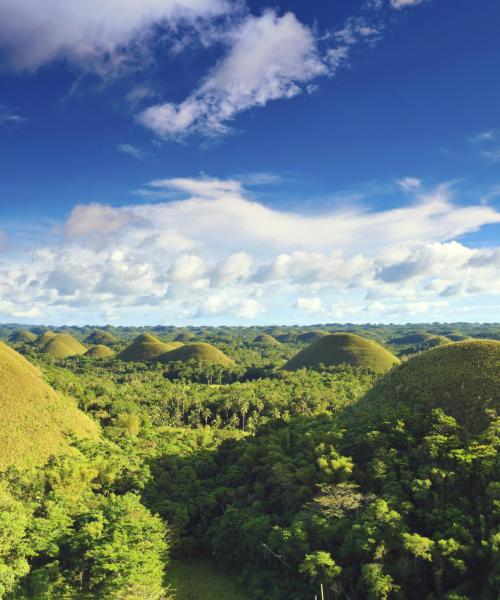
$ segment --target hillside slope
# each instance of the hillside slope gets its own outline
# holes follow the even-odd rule
[[[231,365],[235,362],[227,356],[220,350],[211,344],[200,342],[198,343],[190,343],[166,353],[158,359],[162,362],[182,361],[185,362],[191,360],[216,364],[227,365]]]

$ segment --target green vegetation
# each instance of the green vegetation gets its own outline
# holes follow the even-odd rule
[[[37,340],[37,336],[33,332],[26,330],[22,329],[20,330],[16,330],[9,338],[9,342],[20,343],[32,343]]]
[[[276,346],[280,344],[280,343],[277,339],[270,335],[266,333],[262,333],[255,337],[253,341],[256,344],[267,346]]]
[[[116,353],[112,349],[107,346],[100,344],[90,347],[85,353],[84,356],[91,358],[96,358],[100,359],[104,358],[108,358],[114,355]]]
[[[175,336],[174,341],[183,343],[188,343],[192,341],[196,336],[191,332],[181,332]]]
[[[47,342],[43,346],[42,351],[50,355],[56,359],[62,359],[71,356],[80,355],[86,353],[86,348],[80,342],[70,335],[66,333],[59,333],[49,338]]]
[[[491,410],[500,412],[500,341],[472,340],[444,345],[412,358],[392,371],[381,380],[357,407],[356,411],[358,418],[378,422],[385,418],[397,418],[422,420],[435,409],[439,409],[456,420],[467,432],[478,433],[486,428],[491,419],[489,414]]]
[[[145,362],[158,359],[162,355],[176,348],[176,343],[166,343],[162,342],[151,334],[142,334],[135,339],[132,343],[118,354],[118,358],[125,361],[140,362]]]
[[[169,351],[159,357],[158,360],[164,363],[179,361],[185,362],[192,361],[224,365],[231,365],[235,362],[225,355],[222,351],[210,344],[201,342],[190,343]]]
[[[203,327],[186,329],[160,326],[146,329],[107,326],[116,352],[127,352],[139,334],[138,350],[161,347],[161,354],[137,352],[136,360],[126,361],[113,354],[94,360],[80,354],[58,358],[13,336],[15,350],[0,343],[0,598],[4,600],[89,600],[93,598],[144,600],[225,600],[313,600],[323,592],[325,600],[493,600],[500,597],[500,395],[500,340],[500,324],[433,324],[418,325],[327,325],[257,328]],[[57,327],[53,335],[86,341],[96,328]],[[314,368],[283,369],[287,362],[312,354]],[[299,336],[320,329],[329,332],[306,349]],[[194,335],[201,343],[162,342],[183,333]],[[454,330],[476,339],[454,343],[442,338]],[[0,337],[8,340],[20,325],[0,325]],[[85,354],[113,353],[107,344],[94,344]],[[279,345],[254,342],[263,334],[281,339]],[[384,343],[404,362],[389,369],[397,359],[383,348]],[[221,363],[204,360],[206,355],[226,358]],[[424,341],[404,336],[426,333]],[[427,351],[425,346],[444,343]]]
[[[56,334],[53,331],[49,330],[40,334],[36,341],[37,346],[41,347],[41,348],[45,346],[51,339],[55,337]]]
[[[251,597],[244,592],[242,586],[237,582],[236,578],[220,571],[208,560],[193,560],[173,561],[168,571],[167,580],[172,591],[175,595],[175,600],[250,600]]]
[[[312,343],[320,339],[329,333],[323,330],[311,330],[297,335],[297,340],[303,343]]]
[[[100,329],[96,329],[90,334],[85,338],[85,342],[89,344],[96,345],[112,345],[116,342],[116,338],[107,331]]]
[[[283,367],[287,370],[297,370],[303,368],[317,368],[321,365],[333,365],[348,364],[353,366],[369,368],[376,372],[385,372],[400,361],[384,348],[378,344],[355,334],[345,333],[336,333],[323,336],[308,347],[302,350]]]
[[[69,448],[65,435],[72,433],[79,437],[98,438],[98,429],[92,420],[77,409],[72,399],[66,398],[57,393],[43,380],[38,370],[19,354],[0,341],[0,449],[0,470],[11,464],[24,467],[44,463],[50,455]]]

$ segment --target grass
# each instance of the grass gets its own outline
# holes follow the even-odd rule
[[[114,355],[115,353],[113,350],[106,346],[101,344],[93,346],[86,351],[84,356],[91,358],[98,358],[96,359],[104,358],[108,358]]]
[[[360,418],[366,418],[372,422],[397,418],[423,419],[435,408],[439,408],[452,417],[470,433],[475,434],[483,430],[489,424],[488,409],[494,409],[500,413],[500,342],[493,340],[470,340],[461,342],[451,343],[432,349],[414,357],[393,370],[380,380],[364,399],[357,404],[354,410]]]
[[[202,559],[186,561],[173,561],[167,569],[167,580],[171,587],[175,600],[250,600],[250,596],[245,593],[234,577],[218,570],[212,562]]]
[[[176,348],[179,344],[178,342],[164,343],[152,335],[147,333],[139,336],[126,348],[117,356],[124,361],[139,362],[146,362],[158,359],[158,357]]]
[[[66,434],[72,433],[79,437],[98,438],[98,429],[94,422],[77,408],[73,400],[63,397],[44,382],[39,371],[23,357],[5,344],[0,341],[0,471],[13,464],[19,467],[25,467],[43,464],[51,454],[70,449],[66,440]]]
[[[14,342],[32,343],[37,340],[37,335],[32,332],[28,330],[17,330],[10,336],[9,341]]]
[[[321,330],[311,330],[298,335],[297,340],[301,342],[310,343],[314,342],[327,335],[328,335],[328,332]]]
[[[196,360],[194,361],[213,363],[211,364],[231,365],[235,362],[227,356],[220,350],[214,346],[207,343],[199,342],[184,345],[168,352],[158,359],[162,362],[183,361]]]
[[[36,343],[39,347],[42,347],[56,335],[53,331],[49,330],[44,332],[37,338]]]
[[[317,368],[321,364],[330,366],[344,364],[349,364],[353,366],[369,368],[376,372],[382,373],[399,363],[398,359],[382,346],[373,341],[351,333],[337,333],[325,335],[295,355],[283,368],[287,370],[297,370],[301,368]]]
[[[65,333],[59,333],[50,338],[43,347],[43,352],[47,353],[58,359],[66,358],[70,356],[81,355],[86,352],[86,348],[77,340],[69,334]]]
[[[433,337],[433,334],[426,332],[417,332],[408,334],[392,339],[391,343],[398,345],[414,345],[423,344]]]
[[[85,340],[85,342],[90,344],[101,345],[113,344],[116,340],[116,338],[108,332],[100,329],[95,329]]]
[[[187,343],[192,341],[195,337],[195,335],[191,332],[181,332],[174,338],[176,342]]]
[[[258,335],[254,338],[253,342],[260,345],[271,346],[276,346],[280,345],[280,343],[277,339],[270,335],[265,333],[263,333]]]

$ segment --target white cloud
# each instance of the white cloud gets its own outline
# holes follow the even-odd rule
[[[495,137],[495,132],[492,130],[487,130],[482,132],[481,132],[474,135],[468,138],[468,139],[471,143],[475,143],[486,142],[494,140],[496,136]]]
[[[297,20],[294,14],[289,13],[279,16],[273,11],[267,10],[260,17],[249,16],[235,29],[228,34],[230,45],[228,53],[211,71],[198,88],[180,104],[168,102],[149,107],[139,115],[138,121],[162,137],[176,137],[191,133],[201,133],[207,135],[217,135],[228,132],[228,125],[238,113],[256,106],[263,106],[272,100],[291,98],[302,91],[302,86],[318,76],[326,74],[327,69],[320,57],[315,38],[311,30]]]
[[[131,144],[126,143],[122,143],[117,146],[117,150],[121,153],[131,156],[139,160],[144,160],[147,158],[148,154],[144,151],[137,147]]]
[[[428,0],[391,0],[391,6],[396,9],[402,9],[407,7],[414,6],[421,4]]]
[[[143,323],[148,314],[164,314],[169,321],[179,318],[215,318],[254,319],[273,310],[285,311],[293,305],[306,314],[317,312],[340,319],[362,315],[366,321],[374,314],[390,317],[447,311],[447,306],[469,296],[500,294],[500,248],[473,248],[460,243],[456,238],[486,225],[500,224],[500,213],[488,206],[455,204],[451,188],[443,186],[426,193],[421,185],[410,200],[405,194],[402,206],[374,212],[359,207],[349,212],[333,211],[318,215],[282,211],[248,198],[239,181],[202,178],[198,180],[182,179],[155,180],[153,190],[167,190],[184,198],[149,204],[133,204],[121,207],[94,204],[75,206],[66,223],[47,233],[47,244],[34,246],[26,253],[7,249],[0,258],[0,313],[6,318],[15,313],[40,314],[46,319],[67,317],[75,314],[84,322],[89,307],[93,314],[122,315],[123,320],[134,314]]]
[[[3,67],[15,70],[34,70],[55,60],[63,59],[71,61],[86,70],[90,70],[103,74],[116,74],[128,69],[139,58],[141,63],[146,60],[145,51],[147,40],[156,25],[160,24],[166,27],[174,27],[182,22],[191,22],[199,18],[211,18],[231,10],[231,3],[225,0],[87,0],[83,3],[70,0],[44,0],[43,8],[38,0],[3,0],[0,4],[0,43]]]
[[[419,178],[411,177],[406,177],[396,181],[398,184],[405,192],[413,192],[417,190],[421,187],[422,182]]]
[[[0,104],[0,126],[7,128],[10,126],[20,125],[25,123],[27,120],[26,118],[20,115],[16,111],[5,106]]]

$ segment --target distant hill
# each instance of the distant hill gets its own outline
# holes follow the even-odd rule
[[[314,342],[327,335],[328,335],[328,332],[323,330],[311,330],[297,335],[297,340],[301,342],[310,343]]]
[[[32,343],[37,340],[37,335],[32,332],[28,330],[23,329],[21,330],[16,330],[9,338],[9,342],[20,343]]]
[[[114,356],[115,352],[107,346],[100,344],[91,347],[85,352],[84,356],[91,358],[95,358],[99,359],[104,358],[108,358]]]
[[[235,362],[227,356],[220,350],[214,346],[207,343],[199,342],[197,343],[190,343],[166,353],[159,358],[160,361],[166,363],[166,362],[181,361],[185,362],[190,360],[226,365],[231,365]]]
[[[390,339],[391,343],[398,345],[416,345],[426,343],[430,338],[434,337],[433,334],[426,332],[418,332],[407,334],[396,338]]]
[[[253,341],[256,345],[257,344],[265,346],[279,346],[280,342],[275,338],[269,334],[265,333],[263,333],[256,336]]]
[[[86,343],[97,345],[109,345],[113,344],[116,340],[116,338],[108,332],[100,329],[97,329],[90,333],[85,340]]]
[[[182,332],[177,335],[174,338],[176,342],[187,343],[192,341],[196,336],[191,332]]]
[[[77,340],[72,336],[66,333],[58,333],[49,339],[43,346],[42,351],[49,354],[55,358],[60,359],[66,358],[72,356],[85,354],[86,348]]]
[[[444,345],[415,356],[383,377],[367,395],[355,408],[358,419],[368,419],[372,422],[397,418],[426,418],[433,408],[440,408],[447,414],[452,416],[471,433],[477,433],[483,430],[488,423],[487,410],[494,409],[500,413],[500,342],[492,340],[471,340]]]
[[[358,335],[349,333],[335,333],[325,335],[295,355],[283,368],[287,370],[297,370],[303,368],[316,368],[323,364],[328,366],[346,364],[358,367],[366,367],[378,372],[384,372],[399,363],[398,359],[382,346],[373,341],[364,338]]]
[[[60,395],[44,382],[39,371],[23,357],[5,344],[0,341],[0,471],[10,464],[21,467],[43,464],[50,455],[69,448],[64,434],[72,433],[79,437],[98,438],[98,429],[94,422],[77,408],[73,401]]]
[[[451,340],[447,337],[439,335],[433,335],[426,339],[420,346],[424,349],[429,349],[443,345],[451,342]]]
[[[47,330],[39,335],[35,343],[36,343],[37,346],[41,347],[45,346],[45,344],[53,338],[54,338],[56,334],[52,331],[51,330]]]
[[[121,360],[135,362],[146,362],[157,359],[160,356],[182,345],[178,342],[174,342],[166,343],[161,341],[154,336],[148,333],[146,333],[139,336],[127,347],[117,355]]]

